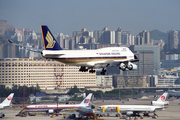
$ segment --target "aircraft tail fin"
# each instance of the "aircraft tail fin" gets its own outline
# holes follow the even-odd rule
[[[159,97],[157,101],[162,102],[164,102],[166,100],[168,93],[166,92],[164,93]]]
[[[89,105],[92,95],[92,93],[88,93],[90,94],[79,104],[82,104]]]
[[[54,37],[53,35],[47,26],[43,25],[41,25],[41,29],[42,37],[45,51],[46,50],[63,50],[60,46],[57,41]]]
[[[10,106],[11,104],[12,98],[13,100],[14,93],[12,93],[0,104],[3,106]]]

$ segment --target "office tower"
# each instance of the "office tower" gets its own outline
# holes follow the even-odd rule
[[[160,67],[160,47],[157,45],[135,45],[134,47],[134,51],[153,51],[154,54],[152,55],[154,55],[152,59],[154,60],[153,64],[154,62],[154,69],[159,69]]]
[[[123,31],[121,35],[121,41],[122,45],[129,45],[129,41],[131,41],[131,33],[128,31]]]

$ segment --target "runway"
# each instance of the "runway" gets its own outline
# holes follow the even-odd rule
[[[68,119],[64,119],[62,115],[57,116],[53,118],[52,117],[44,114],[38,114],[35,116],[30,116],[24,117],[14,116],[19,113],[19,111],[23,108],[8,108],[0,111],[4,113],[5,113],[5,117],[0,119],[9,120],[28,120],[32,120],[30,119],[37,120],[47,120],[51,119],[58,120],[70,120]],[[158,116],[157,120],[170,120],[168,119],[175,120],[179,120],[180,118],[180,105],[177,104],[180,103],[180,102],[177,98],[177,100],[169,100],[170,104],[171,105],[166,106],[166,108],[162,111],[157,111],[156,113]],[[136,105],[150,105],[150,101],[148,100],[140,100],[134,99],[136,100],[129,100],[131,101],[123,100],[122,101],[116,100],[104,100],[104,102],[100,100],[94,101],[94,103],[96,107],[95,109],[102,105],[112,104],[116,104],[131,105],[129,104]],[[101,119],[108,120],[115,120],[119,119],[119,117],[111,116],[109,117],[101,117]],[[152,120],[152,118],[150,117],[144,117],[144,120]]]

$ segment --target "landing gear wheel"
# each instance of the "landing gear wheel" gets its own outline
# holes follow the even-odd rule
[[[106,69],[103,68],[101,74],[101,75],[105,75]]]
[[[88,71],[90,72],[88,73],[95,73],[96,71],[92,69]]]

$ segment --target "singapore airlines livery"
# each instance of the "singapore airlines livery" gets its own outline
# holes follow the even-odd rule
[[[44,46],[44,50],[40,50],[33,48],[26,47],[28,49],[25,50],[29,50],[35,52],[39,52],[45,58],[53,59],[60,62],[74,66],[81,66],[79,70],[80,71],[85,72],[89,70],[90,73],[94,73],[95,71],[95,69],[99,69],[102,68],[102,70],[101,74],[104,75],[106,71],[106,67],[115,65],[119,66],[119,69],[124,70],[122,71],[129,70],[133,70],[137,69],[137,65],[133,63],[139,61],[137,57],[126,47],[110,47],[93,50],[63,50],[58,43],[51,32],[47,26],[43,25],[41,25],[41,29]],[[25,46],[13,43],[12,41],[8,40],[9,43],[20,46],[25,47]]]

